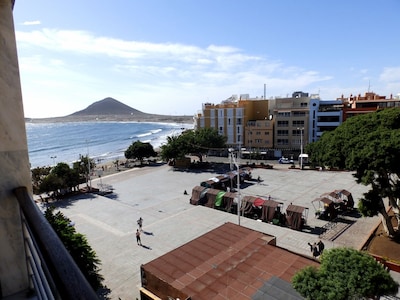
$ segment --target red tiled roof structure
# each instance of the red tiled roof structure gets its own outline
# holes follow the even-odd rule
[[[319,266],[316,261],[275,246],[276,242],[275,237],[230,223],[226,223],[188,243],[152,261],[141,266],[142,284],[142,294],[153,294],[162,299],[189,299],[194,300],[205,299],[303,299],[291,286],[291,279],[297,271],[307,266]],[[268,291],[281,296],[277,297],[268,297]]]

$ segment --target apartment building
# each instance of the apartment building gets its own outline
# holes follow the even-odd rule
[[[299,91],[292,93],[292,97],[280,98],[275,98],[273,101],[273,117],[275,121],[274,136],[274,148],[278,150],[292,151],[296,151],[300,149],[302,144],[307,144],[309,133],[308,135],[310,106],[310,101],[313,97],[319,99],[318,95],[308,96],[310,94]]]
[[[308,131],[308,144],[317,141],[321,137],[324,132],[331,131],[338,127],[343,121],[343,104],[341,100],[330,100],[310,99],[309,128],[305,130]]]
[[[334,130],[348,118],[358,114],[372,112],[378,109],[393,107],[400,107],[400,95],[387,97],[368,92],[364,96],[358,95],[345,98],[343,95],[335,100],[321,100],[318,94],[309,94],[298,90],[289,97],[277,97],[268,99],[262,98],[250,98],[247,94],[231,97],[219,104],[205,103],[201,112],[194,117],[197,128],[209,127],[218,129],[219,133],[228,137],[228,147],[240,148],[245,156],[254,153],[260,153],[269,157],[292,156],[296,158],[307,144],[317,141],[325,132]]]
[[[269,101],[262,98],[250,98],[248,94],[243,94],[239,96],[234,95],[223,101],[219,104],[204,103],[202,107],[202,111],[195,115],[195,128],[216,128],[220,134],[227,137],[227,146],[238,149],[245,147],[249,147],[254,144],[263,145],[272,145],[272,122],[257,122],[261,120],[269,120],[270,113],[268,105]],[[248,135],[253,134],[259,138],[249,139]]]
[[[343,121],[350,117],[360,114],[372,112],[380,109],[394,107],[400,107],[400,93],[395,97],[391,94],[388,99],[386,96],[381,96],[373,92],[368,91],[362,97],[360,93],[356,96],[351,95],[346,98],[342,95],[341,97],[336,99],[343,102]]]
[[[284,98],[280,97],[265,99],[265,97],[255,98],[250,98],[248,94],[237,96],[233,96],[218,104],[207,103],[203,104],[202,111],[195,116],[195,123],[197,128],[216,128],[220,134],[227,136],[227,141],[228,147],[240,148],[245,155],[254,152],[258,152],[272,156],[278,156],[288,151],[292,153],[300,152],[301,144],[307,144],[309,134],[308,131],[309,126],[310,104],[310,99],[320,99],[315,95],[309,96],[308,93],[298,92],[294,92],[291,97]]]

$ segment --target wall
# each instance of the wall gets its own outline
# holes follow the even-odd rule
[[[12,10],[13,4],[12,0],[0,0],[0,108],[0,209],[0,235],[1,239],[0,256],[0,290],[3,296],[7,296],[28,288],[28,279],[19,206],[13,194],[13,189],[19,186],[27,186],[29,190],[31,186],[28,152],[27,146],[20,80]]]

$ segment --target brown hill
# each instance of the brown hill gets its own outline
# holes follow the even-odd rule
[[[107,98],[93,103],[84,109],[63,117],[32,119],[27,118],[26,121],[31,122],[70,122],[93,121],[126,121],[149,122],[179,123],[193,123],[193,116],[189,116],[185,115],[181,116],[161,115],[144,113],[125,104],[111,97],[107,97]]]
[[[113,115],[127,115],[144,116],[149,115],[133,108],[113,98],[109,97],[102,100],[95,102],[87,107],[87,108],[80,111],[74,113],[66,117],[75,116],[91,116],[96,115],[94,116]]]

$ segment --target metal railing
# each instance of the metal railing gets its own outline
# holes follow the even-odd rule
[[[25,239],[27,258],[27,265],[31,276],[30,281],[39,299],[100,299],[92,288],[55,232],[33,200],[25,187],[19,187],[13,191],[19,203],[22,213],[23,230]]]

